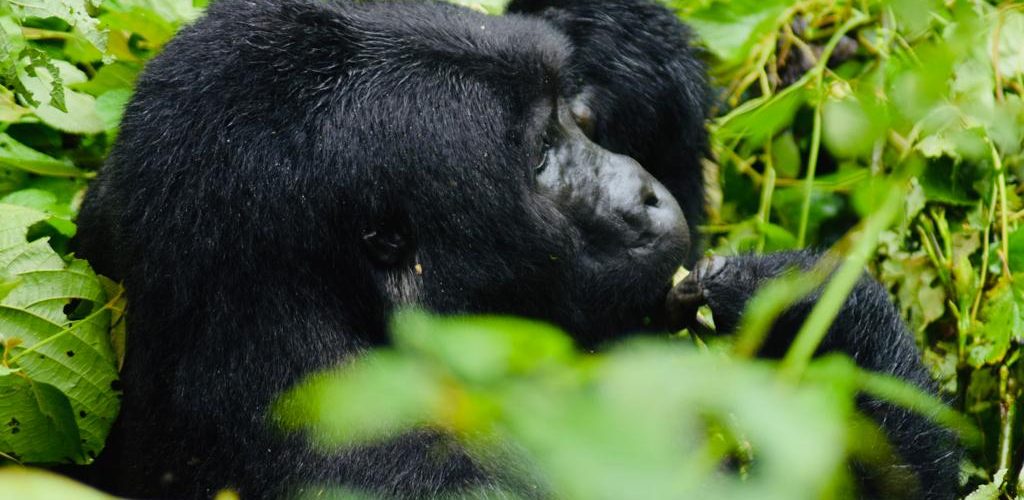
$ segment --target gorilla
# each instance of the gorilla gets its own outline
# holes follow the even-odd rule
[[[700,161],[707,151],[708,85],[687,31],[668,10],[649,0],[515,0],[503,17],[430,1],[218,0],[149,64],[126,111],[116,145],[82,205],[77,248],[99,271],[123,281],[130,305],[122,414],[100,463],[115,493],[139,497],[208,497],[225,486],[252,497],[290,496],[307,483],[335,484],[385,497],[420,498],[507,486],[500,468],[484,466],[446,437],[419,432],[377,445],[329,453],[275,431],[266,415],[276,396],[312,372],[336,365],[388,342],[387,321],[396,308],[413,306],[443,314],[498,313],[537,318],[562,326],[586,349],[632,332],[665,328],[669,309],[693,306],[670,291],[670,279],[680,263],[692,268],[699,256],[704,190]],[[909,333],[879,285],[865,277],[851,295],[821,349],[848,353],[864,368],[898,376],[934,392]],[[915,480],[914,497],[949,498],[955,489],[958,454],[952,436],[927,420],[882,402],[865,399],[859,406],[879,423]],[[817,258],[808,253],[720,258],[700,264],[685,286],[698,289],[724,331],[736,323],[746,301],[762,282],[792,267],[806,267]],[[813,301],[812,297],[792,307],[774,327],[766,352],[789,341]]]

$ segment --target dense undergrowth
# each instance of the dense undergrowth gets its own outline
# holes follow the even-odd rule
[[[1024,422],[1017,406],[1024,374],[1019,360],[1024,327],[1024,217],[1020,180],[1024,139],[1024,3],[926,0],[668,1],[701,37],[718,91],[708,175],[713,184],[706,230],[714,254],[824,247],[846,257],[816,310],[781,364],[748,358],[774,313],[803,288],[798,281],[781,282],[754,302],[742,332],[732,339],[680,337],[622,345],[600,356],[577,354],[563,334],[535,323],[494,319],[439,319],[408,312],[396,321],[394,348],[377,352],[348,372],[319,377],[283,400],[277,415],[291,425],[312,425],[323,432],[325,447],[361,442],[409,425],[428,423],[450,429],[483,453],[511,453],[534,468],[522,471],[530,480],[572,498],[623,498],[641,490],[653,497],[690,492],[708,498],[841,498],[850,490],[844,457],[878,460],[878,435],[854,413],[853,395],[862,390],[921,409],[962,430],[969,447],[961,481],[972,498],[1002,498],[1024,493]],[[187,0],[0,0],[0,461],[23,464],[88,463],[100,450],[118,408],[117,369],[125,337],[120,289],[67,252],[78,202],[116,137],[119,116],[141,67],[203,6]],[[946,399],[966,418],[940,411],[933,401],[893,381],[860,372],[843,358],[809,358],[857,273],[866,266],[888,287],[912,327]],[[8,468],[1,471],[0,497],[16,486],[73,487]],[[461,2],[496,13],[505,2]],[[735,464],[736,475],[721,472],[724,458]],[[497,439],[518,443],[516,448],[489,446]]]

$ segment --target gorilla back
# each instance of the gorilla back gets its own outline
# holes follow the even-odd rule
[[[538,318],[561,325],[586,347],[665,320],[665,301],[676,266],[696,260],[704,191],[699,161],[706,148],[704,71],[688,46],[688,34],[671,13],[649,0],[515,0],[507,16],[493,17],[443,3],[294,0],[218,0],[202,20],[183,30],[147,68],[124,115],[118,142],[80,211],[78,249],[100,272],[124,280],[130,306],[122,414],[108,449],[100,458],[116,493],[132,496],[206,497],[225,486],[249,496],[285,496],[308,483],[337,484],[385,496],[420,497],[515,485],[500,466],[476,461],[444,436],[426,432],[335,454],[314,450],[300,437],[279,437],[265,415],[276,395],[313,371],[335,365],[387,341],[386,322],[395,308],[413,305],[441,313],[507,313]],[[863,366],[897,375],[931,389],[912,341],[880,287],[864,285],[824,345],[849,353]],[[956,459],[946,434],[922,419],[874,401],[867,410],[883,427],[929,492],[951,493]],[[808,257],[782,254],[767,262],[756,257],[729,261],[728,271],[701,274],[718,317],[737,315],[762,278]],[[800,320],[794,316],[773,335],[781,343]],[[724,276],[745,286],[717,286]]]

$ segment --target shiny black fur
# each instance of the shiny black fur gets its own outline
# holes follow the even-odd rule
[[[441,313],[486,312],[519,314],[553,321],[590,346],[639,328],[646,317],[658,322],[672,269],[699,256],[697,225],[702,221],[703,187],[699,163],[708,142],[703,126],[708,98],[703,69],[688,46],[688,32],[667,10],[645,0],[514,1],[505,17],[490,17],[442,3],[292,0],[217,0],[203,19],[182,31],[148,67],[126,112],[117,145],[82,207],[78,247],[99,271],[124,280],[130,304],[122,416],[101,462],[114,492],[134,496],[204,497],[225,486],[251,497],[289,495],[308,483],[338,484],[383,495],[417,498],[472,489],[517,488],[509,468],[476,462],[446,438],[431,434],[406,436],[386,444],[333,454],[319,453],[296,438],[281,438],[267,424],[266,411],[277,394],[311,372],[337,364],[387,341],[386,320],[397,306],[415,304]],[[537,139],[527,130],[536,102],[584,96],[595,118],[588,133],[599,146],[635,159],[671,191],[686,216],[689,237],[667,246],[594,250],[581,226],[537,189],[533,176]],[[864,282],[833,329],[828,346],[851,353],[864,364],[930,387],[911,341],[880,287]],[[932,425],[888,406],[868,405],[937,496],[948,496],[956,468],[949,447]],[[737,314],[759,280],[803,256],[736,258],[738,286],[714,297],[728,306],[722,315]],[[800,313],[792,314],[782,328],[794,328]]]

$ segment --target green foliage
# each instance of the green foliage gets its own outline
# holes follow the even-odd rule
[[[119,286],[95,275],[86,262],[67,254],[67,242],[77,232],[73,219],[87,183],[105,157],[142,62],[153,55],[181,24],[198,14],[191,2],[134,0],[94,2],[90,0],[35,0],[31,2],[0,1],[0,142],[0,462],[49,463],[89,463],[101,450],[119,408],[118,369],[123,348],[122,298]]]
[[[117,375],[116,357],[110,343],[111,315],[109,310],[119,297],[109,297],[99,279],[82,260],[65,261],[49,245],[46,238],[25,240],[29,227],[49,219],[46,213],[32,209],[0,204],[0,274],[6,278],[0,288],[0,391],[4,396],[0,405],[0,453],[14,460],[38,463],[68,462],[84,464],[99,453],[119,408],[119,393],[115,390]]]
[[[1024,3],[1008,2],[907,0],[858,2],[806,0],[781,4],[715,1],[669,3],[694,25],[713,57],[712,72],[722,89],[719,114],[712,127],[714,156],[709,174],[722,191],[713,194],[708,231],[715,253],[828,246],[853,258],[858,255],[849,235],[863,231],[886,207],[886,186],[895,184],[901,195],[893,222],[882,226],[864,261],[890,289],[926,351],[925,358],[949,398],[977,422],[988,439],[972,451],[965,469],[968,486],[988,484],[981,490],[1022,494],[1024,476],[1019,458],[1021,423],[1017,410],[1021,374],[1019,348],[1024,330],[1024,245],[1018,222],[1024,208],[1018,193],[1024,143],[1024,78],[1021,63],[1024,34]]]

